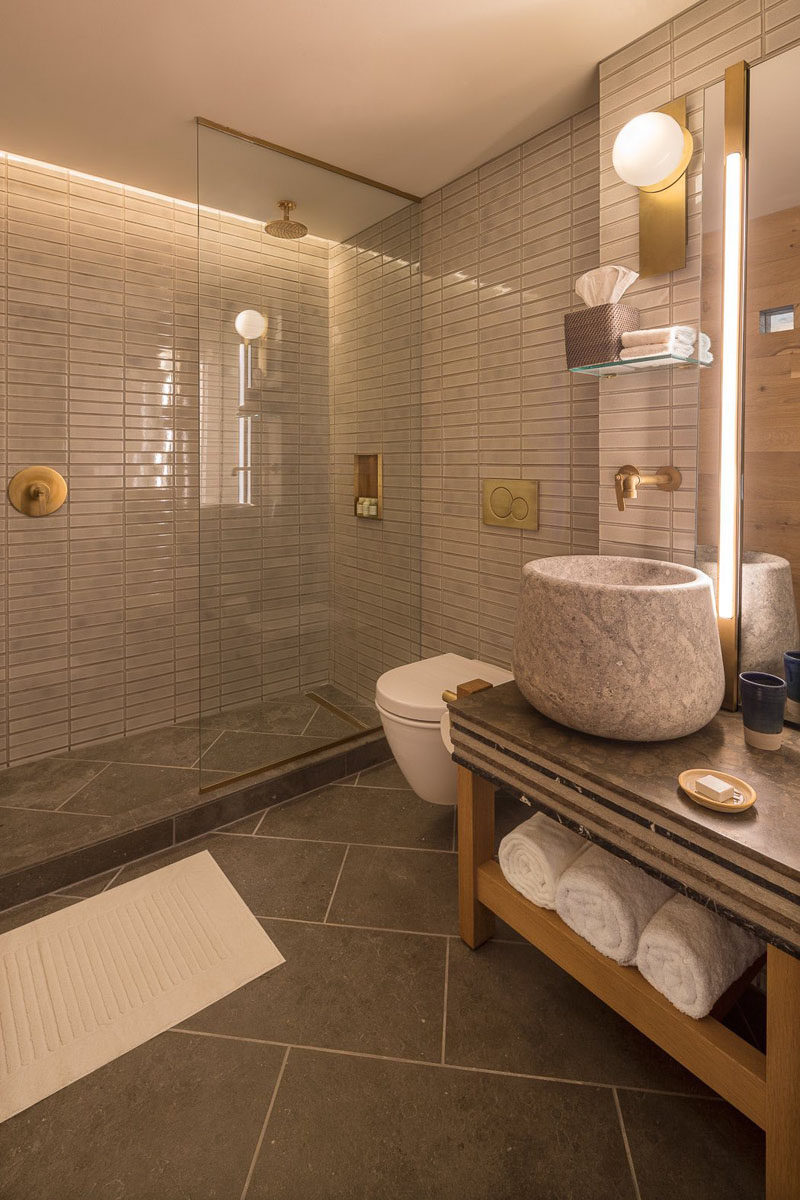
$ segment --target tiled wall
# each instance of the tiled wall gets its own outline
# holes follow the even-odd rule
[[[508,666],[521,566],[537,556],[597,552],[597,383],[566,373],[563,343],[563,313],[582,304],[572,290],[574,278],[598,263],[597,114],[592,108],[554,127],[433,194],[423,202],[422,274],[423,536],[422,583],[423,655],[451,650]],[[540,480],[540,529],[524,533],[481,524],[480,479],[495,476]]]
[[[331,250],[330,279],[331,315],[331,370],[330,374],[334,534],[332,564],[331,679],[339,686],[366,698],[373,698],[375,679],[383,671],[420,657],[420,527],[429,519],[426,510],[420,511],[420,481],[421,432],[419,387],[420,253],[420,206],[412,205]],[[353,513],[353,457],[356,452],[383,454],[383,520],[359,520]]]
[[[249,400],[262,409],[263,433],[256,442],[257,506],[245,513],[207,489],[203,512],[202,609],[198,568],[199,432],[197,396],[197,227],[193,209],[131,189],[0,157],[0,426],[3,479],[28,463],[50,463],[70,481],[70,501],[57,515],[36,521],[2,505],[0,764],[193,715],[198,711],[200,652],[204,660],[205,706],[212,707],[326,677],[327,661],[327,247],[272,251],[253,224],[219,219],[204,226],[203,315],[205,421],[215,422],[214,405],[227,404],[235,387],[236,347],[232,318],[242,307],[268,305],[272,318],[265,375]],[[233,466],[228,442],[223,473]]]
[[[723,77],[726,66],[743,59],[753,62],[800,40],[800,0],[706,0],[633,43],[600,65],[600,244],[602,261],[638,266],[638,204],[636,192],[617,178],[611,166],[611,150],[616,133],[630,117],[685,94],[696,151],[689,172],[689,239],[686,268],[669,276],[640,280],[626,295],[641,309],[643,327],[680,322],[698,325],[700,314],[703,88]],[[602,382],[600,392],[600,548],[602,553],[624,553],[694,562],[698,381],[696,369],[649,371]],[[671,495],[647,488],[622,514],[617,511],[613,491],[613,472],[626,461],[647,470],[672,461],[684,474],[682,490]]]

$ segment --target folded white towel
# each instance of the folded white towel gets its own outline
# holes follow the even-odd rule
[[[694,327],[677,325],[669,327],[658,327],[650,329],[640,329],[626,332],[621,335],[621,339],[623,347],[630,347],[640,345],[666,344],[677,341],[681,341],[693,346],[697,340],[697,331]]]
[[[592,846],[564,872],[556,890],[555,910],[569,926],[602,953],[618,962],[626,965],[634,962],[642,931],[655,913],[673,894],[671,889],[645,872],[597,846]]]
[[[719,998],[763,952],[763,945],[754,935],[686,897],[677,893],[659,909],[642,933],[636,961],[642,975],[676,1007],[693,1018],[702,1018],[710,1012]]]
[[[504,876],[513,887],[533,903],[548,909],[554,909],[556,887],[562,874],[586,848],[587,843],[581,836],[541,813],[537,813],[504,837],[500,844],[498,857]]]
[[[664,346],[660,344],[648,345],[641,345],[622,349],[620,356],[620,361],[643,358],[672,358],[689,359],[695,357],[695,348],[680,342],[675,342],[668,346]],[[699,351],[699,361],[705,363],[713,363],[713,356],[708,349]]]

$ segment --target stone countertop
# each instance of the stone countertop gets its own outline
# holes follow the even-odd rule
[[[532,707],[511,682],[458,701],[450,710],[456,760],[491,777],[497,765],[496,782],[518,788],[527,780],[534,801],[538,782],[558,815],[573,821],[585,803],[587,819],[603,805],[602,821],[621,833],[619,842],[609,847],[636,858],[631,821],[638,820],[640,847],[655,846],[673,880],[735,914],[737,909],[730,896],[741,886],[760,907],[778,904],[793,926],[795,905],[800,905],[800,733],[786,727],[784,746],[777,752],[754,750],[745,744],[740,714],[721,712],[700,732],[672,741],[647,743],[614,741],[583,734],[549,720]],[[717,813],[691,802],[676,782],[680,771],[699,767],[724,771],[748,781],[757,791],[756,805],[740,814]],[[698,887],[696,866],[700,854],[720,865],[725,881],[718,895],[715,882]],[[559,788],[571,811],[557,803]],[[640,856],[638,860],[648,870],[655,865]],[[592,819],[587,820],[586,836],[592,837]],[[748,923],[755,921],[748,899]]]

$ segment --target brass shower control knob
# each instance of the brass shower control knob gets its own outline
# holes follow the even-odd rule
[[[65,502],[68,492],[66,481],[60,473],[48,466],[34,465],[23,469],[13,476],[8,485],[8,496],[11,503],[19,512],[32,517],[42,517],[50,515],[59,509]]]

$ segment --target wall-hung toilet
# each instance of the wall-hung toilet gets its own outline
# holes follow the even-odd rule
[[[421,799],[438,804],[455,804],[457,772],[443,739],[442,720],[447,711],[447,704],[442,698],[442,691],[449,690],[455,692],[458,685],[478,677],[494,685],[510,681],[513,677],[509,671],[483,662],[448,653],[394,668],[381,675],[376,684],[376,704],[389,745],[408,784]]]

